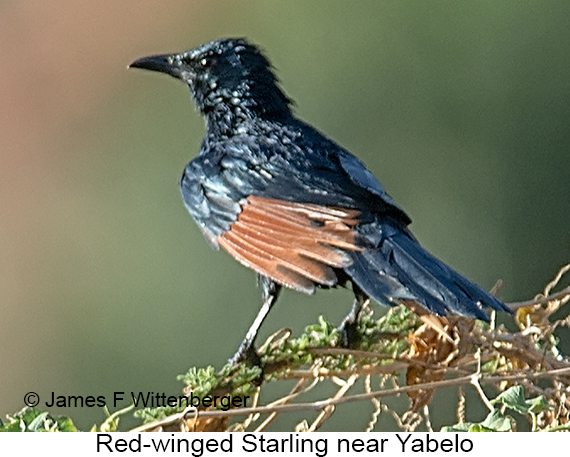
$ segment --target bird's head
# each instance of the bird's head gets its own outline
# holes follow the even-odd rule
[[[278,86],[276,77],[268,60],[258,48],[243,39],[224,39],[210,42],[194,49],[177,54],[159,55],[141,58],[131,63],[129,67],[140,68],[165,73],[183,81],[189,86],[199,111],[207,117],[225,118],[230,114],[241,116],[279,116],[288,115],[290,100]]]

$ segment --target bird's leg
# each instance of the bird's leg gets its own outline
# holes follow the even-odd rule
[[[260,366],[260,361],[254,345],[258,332],[261,326],[278,297],[281,290],[282,286],[276,283],[267,277],[262,275],[258,275],[258,283],[262,290],[262,295],[263,305],[247,333],[233,357],[229,359],[229,363],[234,367],[243,361],[254,365]]]
[[[358,341],[358,319],[362,309],[369,299],[359,287],[353,284],[353,291],[355,296],[352,308],[348,315],[343,320],[339,327],[337,329],[341,336],[341,340],[340,342],[342,347],[347,348],[353,347]]]

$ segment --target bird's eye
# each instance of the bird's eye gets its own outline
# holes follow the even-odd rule
[[[212,67],[216,64],[216,60],[215,58],[211,56],[209,56],[202,58],[200,61],[200,65],[204,68],[208,68]]]

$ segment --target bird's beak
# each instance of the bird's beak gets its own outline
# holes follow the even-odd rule
[[[165,73],[179,79],[181,75],[181,60],[178,55],[174,54],[172,55],[159,55],[140,58],[131,63],[128,68],[138,68]]]

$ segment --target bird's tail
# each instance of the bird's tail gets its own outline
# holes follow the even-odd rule
[[[373,222],[360,227],[363,237],[372,242],[373,246],[360,252],[352,252],[353,264],[345,269],[354,282],[369,296],[381,304],[395,305],[402,301],[411,300],[432,313],[439,315],[447,315],[449,311],[462,316],[479,319],[489,322],[489,317],[482,309],[487,308],[511,312],[504,304],[486,291],[461,275],[423,249],[407,229],[398,224]]]

